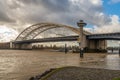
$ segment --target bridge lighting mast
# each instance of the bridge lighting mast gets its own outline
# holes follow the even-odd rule
[[[79,39],[78,40],[80,52],[80,58],[81,58],[85,57],[83,55],[83,48],[84,50],[83,43],[83,27],[87,25],[83,20],[79,20],[81,21],[77,22],[77,24],[79,28]]]

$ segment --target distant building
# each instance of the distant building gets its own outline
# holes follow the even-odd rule
[[[0,49],[10,49],[10,43],[8,42],[3,42],[5,43],[0,43]]]

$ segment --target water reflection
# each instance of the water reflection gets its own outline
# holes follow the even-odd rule
[[[84,59],[80,59],[79,56],[79,54],[73,54],[71,53],[67,54],[62,53],[64,52],[59,52],[41,51],[33,51],[11,50],[1,50],[0,53],[0,80],[27,80],[32,76],[42,73],[46,70],[50,69],[51,68],[66,66],[78,66],[83,67],[100,68],[115,69],[120,70],[120,59],[118,54],[90,54],[85,54],[85,58]]]
[[[120,56],[116,54],[117,55],[114,54],[110,54],[112,55],[107,55],[106,60],[105,58],[106,63],[106,67],[110,69],[120,69]]]
[[[119,50],[112,50],[114,51],[111,50],[106,51],[109,53],[113,53],[116,54],[114,53],[118,54],[119,52]]]

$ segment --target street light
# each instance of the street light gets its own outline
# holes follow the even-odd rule
[[[83,45],[83,27],[87,25],[83,20],[79,20],[81,21],[77,22],[77,24],[79,28],[79,39],[78,40],[80,52],[80,58],[81,58],[85,57],[83,55],[83,48],[84,50]]]
[[[120,41],[118,42],[119,44],[119,56],[120,54]]]

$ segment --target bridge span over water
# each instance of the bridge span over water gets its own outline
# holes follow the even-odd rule
[[[16,39],[12,44],[12,48],[19,49],[29,49],[33,48],[31,46],[32,43],[36,43],[51,42],[68,41],[80,41],[80,39],[79,35],[80,31],[79,28],[77,28],[65,25],[60,24],[48,23],[37,23],[39,24],[35,24],[27,28],[22,32],[20,33]],[[112,33],[96,34],[92,34],[88,32],[83,30],[82,33],[82,41],[83,39],[82,43],[84,48],[86,47],[90,49],[106,49],[107,44],[106,41],[107,40],[120,40],[120,33]],[[39,37],[39,38],[36,37],[40,36]]]
[[[20,44],[23,43],[37,43],[50,42],[57,42],[61,41],[59,42],[64,41],[77,41],[79,37],[77,34],[76,36],[72,36],[58,37],[44,38],[37,39],[33,39],[20,41],[15,41],[14,43]],[[120,33],[107,33],[105,34],[96,34],[86,35],[86,38],[89,40],[120,40]]]

